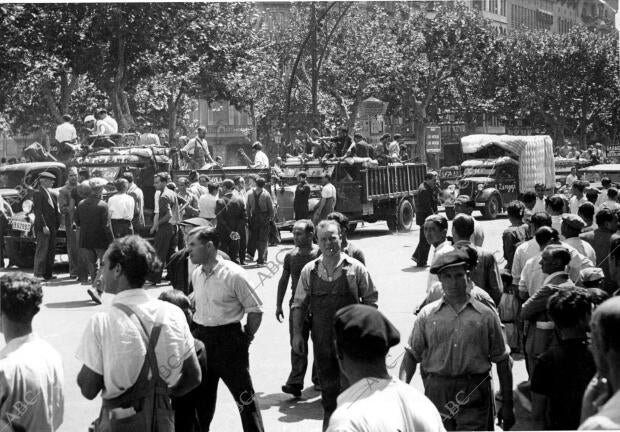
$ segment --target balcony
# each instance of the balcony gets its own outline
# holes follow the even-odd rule
[[[251,125],[211,125],[207,127],[207,138],[213,138],[236,137],[243,137],[247,136],[251,133],[252,129]]]

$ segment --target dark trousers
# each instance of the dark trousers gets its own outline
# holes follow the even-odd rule
[[[88,275],[90,275],[91,282],[94,286],[98,276],[99,264],[101,264],[105,249],[98,249],[80,248],[79,253],[83,260],[86,266]],[[88,281],[88,276],[86,276],[85,280]]]
[[[88,282],[89,274],[88,261],[81,248],[79,249],[81,230],[79,226],[76,231],[76,235],[78,247],[77,260],[77,274],[79,282]]]
[[[288,385],[296,387],[300,389],[304,389],[304,380],[308,364],[308,341],[310,334],[311,324],[310,320],[305,320],[302,329],[302,334],[304,341],[304,350],[305,354],[298,354],[292,348],[290,353],[291,361],[291,371],[286,383]],[[314,385],[319,384],[318,373],[316,367],[316,363],[313,363],[311,378]],[[292,319],[292,314],[289,312],[289,326],[290,342],[292,347],[294,325]]]
[[[431,400],[438,410],[442,418],[444,426],[448,431],[475,430],[494,430],[494,406],[492,386],[492,379],[489,373],[459,377],[427,376],[423,379],[426,396]]]
[[[70,215],[65,215],[65,224],[67,247],[67,252],[69,264],[69,272],[72,277],[78,276],[79,258],[78,249],[79,251],[77,232],[73,228],[73,217]]]
[[[257,223],[250,226],[250,236],[247,249],[248,254],[253,258],[256,251],[258,252],[257,263],[264,263],[267,261],[268,251],[268,243],[270,227],[268,223]]]
[[[427,240],[424,234],[424,230],[422,226],[420,228],[419,241],[418,245],[412,257],[416,262],[420,266],[427,264],[428,257],[430,249],[430,245]]]
[[[4,236],[5,236],[8,230],[9,223],[8,219],[0,215],[0,269],[5,267],[4,257],[5,259],[5,252],[6,252]],[[9,266],[10,264],[10,258],[9,260]]]
[[[132,222],[128,220],[122,219],[111,219],[111,225],[113,233],[115,239],[121,238],[129,235],[133,235],[134,231],[133,230]]]
[[[177,226],[168,223],[164,223],[166,224],[160,225],[154,236],[154,246],[156,253],[162,264],[162,270],[153,274],[150,279],[155,283],[160,283],[162,278],[163,266],[165,266],[171,256],[174,252],[176,246]]]
[[[54,228],[50,228],[49,234],[44,234],[42,230],[35,231],[36,241],[36,247],[34,261],[34,276],[39,277],[48,278],[52,276],[53,264],[54,264],[56,248],[56,240],[57,230]]]
[[[249,370],[249,345],[239,323],[212,327],[197,326],[194,332],[194,336],[203,342],[206,348],[207,368],[206,385],[205,389],[207,401],[204,406],[205,416],[208,421],[207,428],[213,417],[216,405],[218,384],[221,378],[228,388],[236,402],[240,413],[244,432],[264,430],[261,414],[257,404]]]

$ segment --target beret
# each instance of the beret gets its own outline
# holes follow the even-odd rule
[[[54,174],[45,171],[39,174],[38,178],[45,178],[53,180],[56,180],[56,176]]]
[[[579,279],[583,282],[592,282],[604,279],[604,274],[602,269],[598,267],[589,267],[591,268],[586,268],[580,271]]]
[[[577,230],[582,230],[586,225],[582,218],[577,215],[573,214],[564,214],[562,217],[563,222],[565,223],[572,228],[576,229]]]
[[[434,260],[431,266],[430,271],[431,274],[438,274],[442,271],[447,268],[452,267],[463,265],[470,266],[471,262],[471,258],[466,249],[467,248],[455,248],[455,249],[439,256]]]
[[[360,304],[353,304],[339,309],[334,316],[334,334],[339,348],[353,357],[363,359],[386,355],[391,347],[397,345],[400,341],[400,335],[398,331],[386,317],[374,307]]]

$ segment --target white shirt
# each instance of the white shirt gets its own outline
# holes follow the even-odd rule
[[[604,202],[608,200],[608,196],[607,194],[608,188],[604,188],[599,191],[599,196],[598,194],[597,200],[595,204],[596,207],[600,207],[600,205]]]
[[[14,431],[13,427],[18,426],[25,431],[48,432],[57,430],[63,422],[64,402],[63,386],[64,376],[61,356],[52,346],[34,334],[30,334],[25,336],[13,339],[0,351],[0,431]]]
[[[157,325],[162,324],[162,328],[155,350],[161,378],[172,387],[179,379],[183,362],[195,352],[194,340],[190,332],[186,317],[180,308],[170,303],[151,298],[145,289],[132,289],[118,293],[108,307],[92,316],[85,330],[76,355],[78,359],[91,370],[104,377],[103,399],[110,399],[120,395],[135,383],[144,362],[146,347],[143,340],[142,332],[124,312],[113,305],[119,303],[129,306],[136,312],[150,333],[155,324],[155,320],[159,312],[163,309],[163,317]]]
[[[118,133],[118,125],[115,119],[108,115],[106,115],[102,121],[106,123],[109,127],[109,128],[112,132],[110,133]]]
[[[161,194],[161,191],[157,190],[154,195],[154,214],[158,214],[159,212],[159,198]]]
[[[578,237],[573,237],[569,238],[563,239],[563,243],[570,245],[587,258],[594,263],[597,263],[595,250],[593,248],[589,243],[583,240]]]
[[[579,207],[584,203],[589,201],[587,199],[584,194],[579,200],[576,196],[571,197],[569,201],[569,205],[570,211],[573,214],[577,214]]]
[[[118,193],[111,196],[108,200],[108,207],[109,215],[110,219],[122,219],[131,221],[133,219],[135,207],[135,200],[129,195],[125,193],[119,194]]]
[[[431,401],[419,391],[401,381],[394,378],[388,379],[383,379],[371,377],[360,380],[341,393],[337,399],[337,408],[331,416],[327,432],[415,432],[419,431],[432,432],[445,432],[440,414]]]
[[[518,246],[513,259],[513,263],[511,271],[513,279],[513,284],[519,285],[519,281],[521,277],[522,271],[527,261],[531,258],[540,254],[540,247],[534,238],[533,238]]]
[[[55,139],[60,143],[67,141],[72,141],[77,139],[77,135],[75,127],[69,122],[65,122],[57,126],[55,133]]]
[[[536,203],[532,210],[532,213],[546,212],[546,209],[545,198],[540,199],[537,195],[536,199]]]
[[[321,197],[326,199],[329,198],[333,198],[335,202],[336,198],[336,189],[334,185],[332,183],[328,183],[328,184],[322,187],[321,193]]]
[[[254,160],[254,168],[269,168],[269,161],[267,156],[262,150],[258,150],[255,155]]]
[[[435,259],[444,254],[455,249],[448,240],[443,241],[445,242],[439,244],[436,249],[433,245],[429,252],[429,257],[428,262],[432,265]],[[427,295],[431,288],[434,283],[439,282],[438,275],[429,273],[427,283]]]
[[[620,204],[615,200],[606,199],[606,200],[602,202],[600,206],[598,206],[597,212],[604,208],[606,208],[613,211],[620,209]]]
[[[216,216],[215,210],[218,197],[211,194],[212,193],[208,193],[201,196],[198,201],[199,212],[200,210],[199,217],[207,219],[214,219]]]
[[[569,174],[566,178],[566,185],[568,188],[568,189],[572,188],[574,181],[578,180],[578,177],[575,175]]]
[[[620,391],[617,391],[600,409],[598,413],[586,419],[582,425],[580,425],[579,430],[616,430],[620,429]]]
[[[96,124],[96,126],[97,134],[102,135],[108,135],[112,134],[117,133],[109,123],[104,120],[98,120]]]
[[[561,233],[561,227],[563,220],[563,216],[561,215],[551,215],[552,224],[551,227],[555,229],[556,229],[559,234],[560,239],[563,240],[564,238]]]
[[[400,146],[398,142],[399,141],[393,141],[389,144],[388,148],[388,152],[389,156],[394,158],[398,158],[400,154]]]
[[[191,276],[194,289],[195,308],[194,322],[200,325],[211,327],[240,322],[246,313],[255,312],[262,312],[262,302],[249,282],[244,269],[231,261],[218,258],[217,263],[209,274],[205,273],[203,266],[196,268]]]

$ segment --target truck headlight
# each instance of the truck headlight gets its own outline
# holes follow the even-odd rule
[[[24,200],[22,203],[22,210],[27,214],[31,212],[33,208],[33,201],[29,200]]]
[[[484,185],[482,184],[478,184],[477,189],[478,191],[482,191],[484,189]]]

